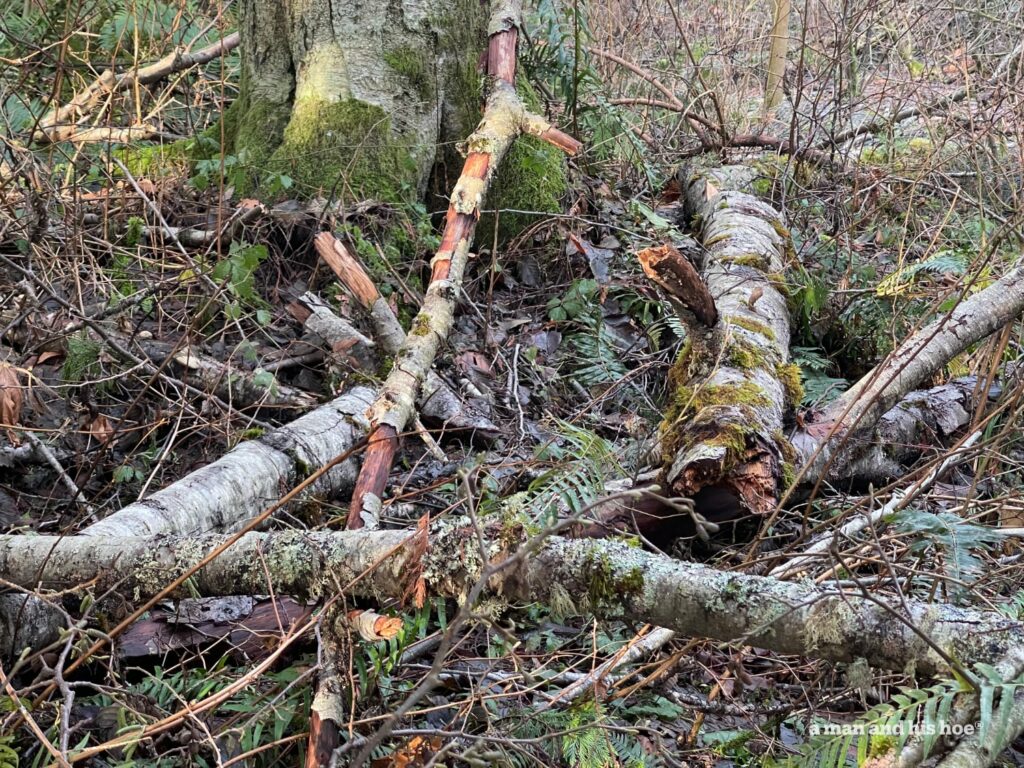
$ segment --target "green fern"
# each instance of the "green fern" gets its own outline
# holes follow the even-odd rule
[[[0,737],[0,768],[19,768],[19,757],[17,752],[14,748],[14,735],[4,735]]]
[[[966,680],[957,678],[943,681],[924,689],[903,688],[888,701],[878,705],[850,725],[825,724],[826,728],[839,732],[814,735],[797,753],[775,764],[779,768],[842,768],[849,765],[860,765],[869,757],[881,752],[899,754],[912,735],[920,735],[925,759],[931,753],[939,739],[949,729],[952,707],[957,696],[974,694],[974,690]],[[1016,694],[1024,684],[1024,676],[1011,681],[1004,681],[994,667],[978,663],[975,667],[978,679],[979,735],[980,743],[999,743],[1005,738]]]
[[[102,343],[90,338],[84,330],[82,333],[68,337],[65,360],[62,369],[62,377],[66,382],[79,383],[91,378],[100,376],[101,370],[100,355],[102,351]]]
[[[837,378],[830,376],[828,372],[834,367],[833,362],[824,356],[819,348],[798,346],[791,349],[793,362],[799,366],[804,394],[802,405],[808,406],[828,403],[849,387],[849,382],[844,378]]]
[[[625,472],[611,443],[587,429],[558,419],[553,426],[558,438],[550,441],[538,451],[537,459],[560,462],[531,482],[524,498],[519,500],[523,508],[536,510],[542,522],[551,522],[564,512],[578,514],[604,494],[606,480],[610,477],[621,477]],[[570,461],[561,463],[562,458]]]
[[[957,584],[963,582],[969,583],[981,575],[983,563],[974,552],[1000,540],[999,534],[991,529],[965,520],[957,515],[946,512],[934,513],[908,508],[896,515],[894,521],[898,530],[909,535],[910,551],[917,555],[927,555],[938,551],[942,556],[945,573],[951,584],[951,591],[958,592],[964,589]]]

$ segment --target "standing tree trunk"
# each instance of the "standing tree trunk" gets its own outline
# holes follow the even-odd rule
[[[394,202],[416,198],[424,192],[439,140],[478,120],[480,86],[475,59],[486,38],[486,14],[476,0],[407,0],[376,3],[359,0],[243,0],[239,8],[243,75],[240,94],[223,123],[227,147],[251,172],[248,184],[257,189],[280,174],[292,178],[296,194],[307,196],[331,192],[346,200],[374,198]]]
[[[773,5],[771,40],[765,97],[765,112],[772,113],[781,101],[783,93],[782,87],[789,44],[789,25],[791,13],[791,0],[774,0]]]

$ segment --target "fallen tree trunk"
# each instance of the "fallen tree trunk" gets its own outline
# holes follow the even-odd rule
[[[93,537],[141,536],[163,533],[187,533],[236,528],[303,478],[353,447],[365,433],[366,425],[364,413],[373,393],[366,387],[356,387],[336,399],[285,425],[252,440],[242,442],[219,459],[193,472],[176,482],[84,529],[81,535]],[[317,480],[310,489],[311,494],[333,494],[350,487],[355,479],[358,463],[354,458],[340,464]]]
[[[145,535],[201,533],[219,529],[237,529],[267,505],[281,498],[284,491],[352,448],[364,437],[367,426],[364,415],[374,393],[365,387],[357,387],[292,422],[252,440],[242,442],[218,460],[204,466],[167,487],[85,528],[79,535],[103,540]],[[40,649],[53,641],[66,623],[63,613],[24,594],[0,595],[0,657],[16,655],[24,648]],[[353,487],[358,461],[353,457],[326,472],[313,483],[309,492],[326,496]]]
[[[845,662],[865,657],[873,666],[900,671],[912,662],[921,673],[947,675],[959,663],[995,663],[1024,641],[1024,625],[999,614],[907,600],[889,603],[883,598],[713,569],[703,565],[679,561],[616,542],[555,538],[509,544],[507,535],[483,541],[492,563],[504,562],[497,573],[486,572],[472,528],[450,520],[435,529],[426,554],[421,557],[416,546],[407,546],[415,531],[375,531],[250,533],[190,577],[189,588],[205,596],[272,592],[316,599],[344,593],[373,598],[405,595],[410,574],[422,572],[430,593],[462,599],[482,576],[488,578],[488,591],[514,601],[570,601],[582,612],[655,624],[684,634],[745,643],[782,653]],[[0,570],[8,581],[24,587],[57,587],[97,580],[96,591],[114,587],[136,600],[157,594],[166,584],[193,570],[206,554],[225,542],[226,536],[208,534],[188,537],[0,537]]]
[[[794,434],[792,442],[803,467],[801,474],[808,480],[841,478],[845,467],[858,458],[856,435],[866,433],[907,394],[969,347],[1010,323],[1024,311],[1024,266],[1016,266],[995,282],[960,302],[956,308],[917,331],[876,367],[823,411],[808,418],[806,426]]]
[[[751,171],[736,167],[697,171],[688,175],[683,192],[688,214],[697,218],[705,253],[699,276],[678,253],[667,256],[658,248],[638,254],[645,271],[685,309],[680,314],[687,328],[687,342],[670,374],[670,405],[662,426],[662,446],[666,467],[665,485],[677,496],[692,497],[696,513],[712,521],[730,520],[747,514],[764,515],[775,509],[780,487],[792,473],[792,453],[782,432],[784,413],[799,400],[799,372],[789,362],[789,318],[786,301],[777,286],[790,245],[781,215],[767,204],[735,188]]]

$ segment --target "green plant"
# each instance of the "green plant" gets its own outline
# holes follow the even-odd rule
[[[554,764],[557,754],[569,768],[651,768],[661,764],[655,755],[647,754],[636,736],[622,730],[608,728],[608,719],[591,699],[563,710],[551,710],[534,714],[526,718],[506,718],[506,722],[517,737],[540,740],[547,757],[545,764]],[[517,752],[506,752],[506,756],[511,765],[522,766],[537,764],[525,760],[523,755]],[[562,735],[548,736],[553,733]]]
[[[832,362],[823,355],[820,349],[812,347],[792,347],[791,352],[793,362],[799,366],[801,374],[801,381],[804,393],[802,405],[807,406],[822,405],[834,399],[849,387],[849,382],[844,378],[833,377],[827,374],[834,366]]]
[[[243,242],[232,242],[229,253],[226,257],[217,263],[212,272],[213,278],[226,286],[231,298],[225,305],[225,314],[230,319],[241,318],[243,307],[252,306],[256,308],[256,316],[258,321],[265,324],[271,319],[267,303],[260,297],[255,288],[255,271],[268,255],[268,251],[265,245],[249,245]]]
[[[601,306],[598,302],[600,288],[596,280],[587,278],[574,281],[563,296],[552,298],[547,305],[548,315],[553,321],[568,324],[565,333],[565,345],[570,354],[566,356],[566,363],[570,370],[568,374],[584,386],[595,386],[617,382],[627,374],[627,368],[622,358],[622,350],[615,337],[604,322]]]
[[[911,736],[921,736],[924,758],[928,757],[942,735],[953,728],[950,718],[954,702],[958,696],[977,695],[979,712],[977,728],[980,742],[985,743],[990,738],[995,742],[1001,742],[1006,734],[1016,695],[1024,683],[1024,677],[1009,681],[1004,680],[996,669],[988,665],[977,664],[974,683],[958,676],[923,689],[903,688],[888,701],[878,705],[852,723],[842,724],[829,723],[819,720],[812,724],[810,740],[801,746],[797,753],[773,764],[779,768],[843,768],[850,765],[860,765],[871,755],[884,752],[899,754]],[[960,732],[973,732],[974,725],[959,726]]]
[[[19,757],[13,746],[15,742],[15,738],[13,734],[0,735],[0,768],[18,768],[19,764]]]
[[[444,599],[437,599],[427,603],[421,608],[404,617],[402,625],[395,637],[373,643],[368,642],[360,644],[360,653],[353,654],[353,664],[359,679],[359,691],[364,699],[377,690],[386,700],[390,695],[402,693],[411,685],[407,680],[397,684],[392,677],[404,652],[413,642],[424,639],[434,625],[443,632],[447,626],[447,611]]]
[[[999,532],[966,520],[950,512],[929,512],[910,507],[896,514],[893,522],[909,543],[911,553],[920,556],[925,556],[935,553],[940,554],[950,591],[956,594],[962,592],[965,584],[969,584],[983,572],[983,563],[974,552],[1002,539]]]
[[[76,383],[83,382],[90,378],[100,376],[102,369],[100,358],[103,346],[100,342],[92,339],[84,329],[78,334],[67,337],[65,358],[62,368],[62,379],[67,382]]]

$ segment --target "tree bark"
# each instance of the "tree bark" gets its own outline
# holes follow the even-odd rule
[[[700,564],[679,561],[613,541],[560,539],[509,541],[507,528],[491,539],[484,531],[484,545],[490,563],[504,563],[498,574],[487,574],[489,593],[514,601],[573,602],[577,611],[648,623],[688,635],[744,643],[782,653],[845,662],[866,657],[874,667],[902,671],[911,661],[922,674],[949,674],[951,661],[995,663],[1024,641],[1024,626],[999,614],[908,600],[890,603],[857,591],[841,592],[803,583],[715,570]],[[189,579],[189,588],[204,596],[259,593],[292,594],[302,598],[324,598],[344,593],[373,598],[405,595],[411,573],[422,573],[431,594],[463,599],[485,573],[477,539],[466,521],[449,520],[434,528],[427,553],[420,558],[416,546],[406,546],[416,531],[377,531],[249,533]],[[16,586],[65,589],[97,579],[97,593],[112,586],[136,600],[155,594],[171,581],[188,572],[226,537],[206,535],[189,537],[117,538],[34,536],[0,536],[0,572]]]
[[[813,480],[823,476],[834,478],[842,475],[845,466],[857,458],[857,437],[870,431],[902,398],[970,346],[1010,323],[1024,311],[1024,266],[1018,265],[995,282],[960,302],[957,307],[922,328],[898,346],[890,355],[822,412],[813,416],[805,427],[793,436],[793,445],[799,455],[805,477]]]
[[[683,191],[686,213],[699,222],[700,238],[705,251],[699,281],[684,264],[677,264],[670,275],[664,265],[669,259],[653,260],[647,251],[639,254],[646,271],[685,309],[679,314],[687,328],[687,342],[670,374],[672,401],[662,426],[662,445],[666,467],[665,482],[675,496],[692,497],[697,514],[716,523],[748,514],[765,514],[773,510],[786,477],[792,474],[792,453],[782,432],[784,413],[799,400],[799,374],[789,362],[789,317],[786,302],[777,286],[789,248],[788,235],[780,214],[769,205],[737,189],[745,185],[749,169],[728,167],[686,174]]]
[[[474,95],[480,92],[474,71],[465,62],[475,59],[485,37],[486,18],[477,2],[426,0],[382,4],[363,1],[332,4],[329,0],[244,0],[239,7],[243,77],[241,94],[224,126],[233,136],[233,148],[254,170],[253,186],[261,184],[259,173],[282,173],[294,179],[298,193],[333,192],[343,200],[382,199],[396,202],[420,196],[425,190],[437,147],[454,102],[475,112]]]

